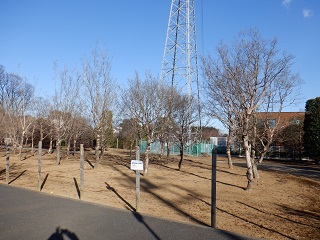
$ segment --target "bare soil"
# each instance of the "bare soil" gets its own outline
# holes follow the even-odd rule
[[[229,169],[225,157],[217,157],[217,228],[256,237],[271,239],[320,239],[320,206],[319,195],[320,185],[319,181],[284,173],[260,170],[261,178],[255,182],[254,189],[248,192],[244,190],[246,183],[246,168],[236,163],[243,163],[245,159],[237,158],[232,159],[236,165],[233,169]],[[178,158],[174,157],[168,160],[153,156],[151,160],[150,168],[147,176],[141,176],[141,192],[140,209],[141,213],[172,220],[209,226],[211,222],[211,156],[187,157],[183,163],[181,171],[177,170]],[[86,151],[84,194],[81,200],[128,210],[133,212],[136,206],[135,191],[135,174],[130,168],[130,160],[135,158],[127,151],[110,149],[106,153],[99,168],[93,169],[94,157],[90,152]],[[79,199],[80,175],[79,155],[75,156],[64,157],[60,165],[56,165],[56,154],[43,154],[42,159],[42,178],[43,182],[41,192],[75,199]],[[22,161],[18,161],[18,155],[11,153],[10,158],[10,185],[38,191],[38,157],[37,153],[32,157],[29,151],[23,155],[27,158]],[[6,184],[5,153],[2,149],[0,153],[0,184]]]

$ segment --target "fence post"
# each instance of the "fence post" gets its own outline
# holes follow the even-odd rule
[[[212,174],[211,191],[211,226],[212,228],[216,228],[216,153],[217,153],[216,149],[213,149],[212,152]]]
[[[80,199],[82,199],[84,195],[84,149],[83,144],[80,144]]]
[[[38,146],[38,190],[41,191],[42,180],[41,179],[41,169],[42,153],[42,141],[39,141]]]
[[[6,141],[6,183],[9,184],[9,177],[10,167],[9,163],[10,153],[10,138],[7,138]]]

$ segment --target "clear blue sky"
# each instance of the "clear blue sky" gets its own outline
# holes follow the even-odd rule
[[[160,73],[171,0],[88,0],[84,1],[60,0],[0,0],[0,64],[4,66],[8,72],[16,73],[26,78],[31,83],[35,85],[37,95],[52,94],[54,89],[53,70],[53,62],[57,61],[60,70],[65,66],[69,68],[81,67],[81,58],[90,54],[90,50],[99,42],[105,45],[112,60],[112,74],[117,80],[119,85],[126,84],[127,79],[134,77],[135,69],[142,74],[148,69],[155,75]],[[287,111],[296,111],[303,110],[306,100],[320,95],[320,0],[195,0],[197,27],[198,53],[215,55],[215,49],[220,39],[230,43],[239,31],[251,28],[257,28],[265,38],[278,37],[280,48],[291,53],[296,56],[293,71],[299,73],[305,83],[302,88],[303,94],[302,102]]]

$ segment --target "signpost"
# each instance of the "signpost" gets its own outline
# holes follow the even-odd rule
[[[144,162],[140,161],[140,149],[138,145],[136,148],[136,156],[137,160],[131,160],[131,162],[130,169],[136,171],[136,212],[139,212],[140,208],[140,171],[143,171],[143,163]]]

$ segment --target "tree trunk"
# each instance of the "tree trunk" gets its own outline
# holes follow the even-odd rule
[[[73,153],[74,157],[76,154],[76,141],[77,143],[76,139],[76,137],[73,141]]]
[[[33,128],[31,136],[31,152],[33,156],[34,154],[34,133],[35,129]]]
[[[23,145],[24,135],[24,131],[21,136],[19,150],[19,160],[22,161],[22,153]]]
[[[183,149],[184,147],[182,139],[180,142],[180,159],[178,165],[179,170],[181,170],[182,166],[183,158],[184,153],[183,155]]]
[[[149,169],[149,156],[151,141],[150,134],[147,134],[147,144],[145,153],[146,159],[145,157],[144,176],[146,176]]]
[[[61,156],[60,149],[61,151],[61,140],[59,139],[58,138],[56,146],[57,154],[57,158],[56,165],[59,165],[60,164]]]
[[[233,169],[233,165],[231,155],[231,151],[232,137],[232,133],[233,135],[231,127],[229,127],[229,133],[227,139],[227,143],[226,150],[227,158],[229,169]]]
[[[247,186],[245,190],[248,191],[252,190],[253,182],[253,170],[251,160],[251,146],[249,142],[248,136],[246,135],[244,135],[243,138],[243,142],[245,150],[245,155],[247,167],[247,178],[248,182]]]
[[[96,158],[94,167],[96,170],[99,166],[100,162],[100,140],[101,142],[100,136],[101,138],[100,134],[97,134],[96,141],[95,156],[95,157]]]
[[[69,157],[70,153],[71,141],[69,138],[67,141],[67,157]]]
[[[167,144],[167,149],[166,158],[168,161],[170,154],[170,145],[168,141]]]
[[[53,153],[53,138],[51,134],[50,139],[50,144],[49,148],[48,153],[51,153],[49,154]]]

